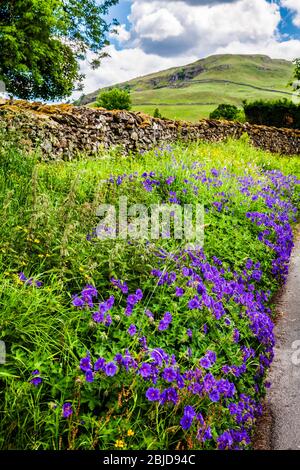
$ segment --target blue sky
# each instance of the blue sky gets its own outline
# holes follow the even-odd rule
[[[214,54],[228,53],[253,54],[265,54],[271,57],[291,60],[300,56],[300,0],[120,0],[118,5],[111,8],[108,18],[116,18],[120,24],[118,28],[119,35],[110,35],[111,45],[106,49],[110,56],[103,60],[101,67],[97,70],[92,70],[87,60],[82,65],[82,70],[86,75],[84,92],[90,92],[101,87],[121,82],[156,71],[193,62],[201,58]]]

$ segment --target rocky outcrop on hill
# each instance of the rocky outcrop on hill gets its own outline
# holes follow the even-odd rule
[[[125,153],[132,151],[143,151],[165,142],[173,142],[177,140],[189,141],[202,140],[213,142],[221,141],[229,137],[240,138],[244,133],[248,134],[253,145],[263,149],[282,154],[300,154],[300,130],[282,129],[225,121],[203,120],[196,123],[156,119],[144,114],[124,111],[108,111],[104,109],[94,109],[63,104],[59,105],[47,105],[40,103],[31,103],[19,100],[13,101],[0,102],[0,128],[8,135],[12,135],[24,145],[30,148],[40,148],[44,160],[59,159],[71,159],[80,152],[91,154],[95,153],[101,148],[107,148],[113,146],[121,146]]]

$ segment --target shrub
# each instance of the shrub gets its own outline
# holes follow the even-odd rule
[[[237,120],[240,114],[240,110],[234,105],[226,104],[220,104],[210,115],[211,120],[212,119],[222,119],[233,120]]]
[[[108,110],[112,110],[116,109],[123,110],[131,110],[131,99],[130,94],[128,90],[122,90],[118,88],[114,88],[107,91],[102,92],[98,95],[96,103],[96,107],[102,107]]]
[[[244,101],[244,110],[247,121],[253,124],[257,124],[277,127],[300,128],[300,106],[286,99],[271,101],[258,100],[251,103]]]
[[[154,116],[153,114],[154,118],[156,118],[163,119],[163,117],[160,112],[158,108],[156,108],[154,112]]]

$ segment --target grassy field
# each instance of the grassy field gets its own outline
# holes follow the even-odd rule
[[[292,229],[300,206],[300,157],[281,157],[252,148],[245,139],[218,144],[195,143],[185,146],[179,144],[124,158],[116,150],[104,151],[94,158],[83,158],[70,162],[42,163],[37,155],[27,155],[2,140],[0,148],[0,244],[0,339],[6,344],[6,362],[0,365],[0,449],[7,449],[248,449],[266,385],[265,375],[273,356],[272,297],[285,278],[293,239]],[[172,204],[173,217],[186,204],[204,206],[204,249],[187,249],[185,240],[176,239],[166,232],[158,240],[136,238],[133,231],[127,240],[105,238],[112,226],[99,222],[96,212],[100,204],[111,204],[116,207],[121,196],[128,198],[128,205]],[[96,225],[102,238],[95,237]]]
[[[242,106],[243,100],[292,98],[292,90],[288,86],[293,74],[293,63],[283,60],[276,60],[260,55],[221,55],[212,56],[189,65],[168,70],[138,78],[120,85],[122,87],[126,85],[131,89],[134,110],[152,113],[157,106],[164,116],[170,118],[185,119],[193,121],[209,116],[209,113],[221,103],[227,103]],[[79,103],[84,104],[93,103],[99,91],[93,93],[82,98]]]

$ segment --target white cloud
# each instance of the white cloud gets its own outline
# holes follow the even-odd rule
[[[165,0],[133,0],[130,18],[132,25],[132,32],[141,48],[147,52],[156,52],[163,56],[178,55],[189,52],[196,53],[201,56],[212,53],[217,47],[224,47],[233,41],[258,43],[274,38],[276,30],[281,18],[279,5],[264,0],[239,0],[233,3],[221,3],[210,5],[190,5],[183,1]],[[159,12],[159,21],[154,22],[152,18]],[[172,27],[161,27],[161,25],[168,25],[172,20]],[[181,28],[176,25],[180,24]]]
[[[126,29],[126,25],[125,24],[121,24],[117,26],[113,29],[117,32],[115,34],[114,32],[110,34],[110,38],[117,40],[120,43],[124,43],[129,41],[131,36],[131,32]]]
[[[293,24],[294,22],[295,26],[300,27],[300,0],[281,0],[281,5],[286,8],[290,9],[293,13],[294,14],[293,19]]]
[[[271,58],[278,59],[294,60],[297,57],[299,57],[300,45],[300,40],[288,40],[282,42],[272,41],[254,44],[252,43],[241,43],[236,41],[229,44],[225,47],[220,47],[216,50],[216,54],[264,54],[270,56]]]
[[[150,9],[146,8],[148,10],[147,14],[140,15],[136,18],[135,27],[135,31],[138,36],[156,41],[163,40],[170,37],[178,36],[184,32],[184,28],[180,21],[176,17],[171,11],[166,8],[159,8],[156,10],[150,11]]]

